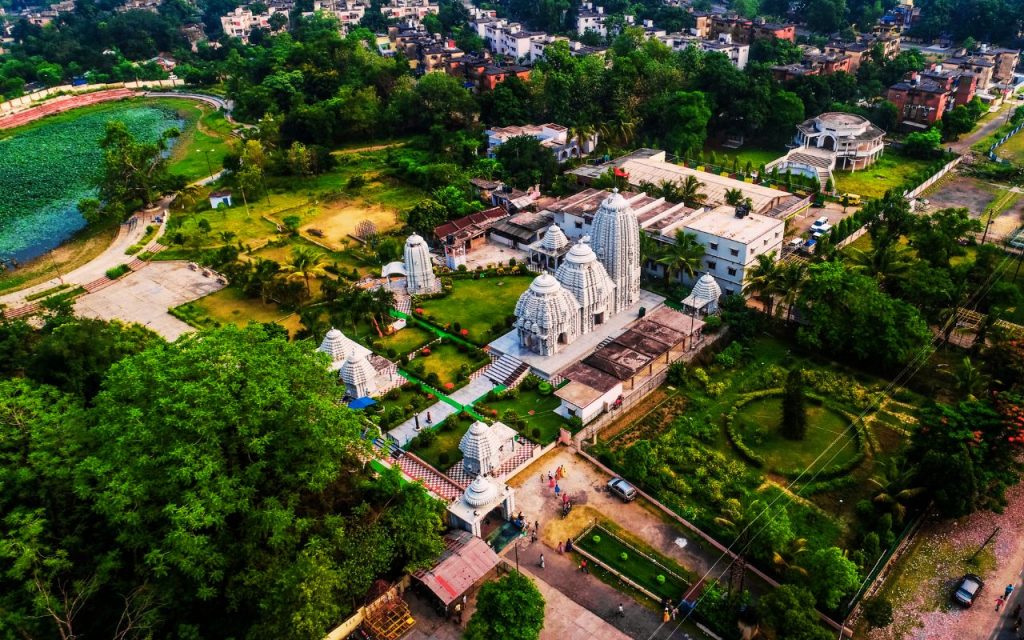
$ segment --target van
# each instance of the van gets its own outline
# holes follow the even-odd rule
[[[804,240],[800,237],[796,237],[791,240],[787,243],[789,247],[794,250],[798,248],[803,244]]]

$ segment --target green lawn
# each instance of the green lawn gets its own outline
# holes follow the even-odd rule
[[[437,438],[428,446],[418,446],[415,440],[411,444],[410,451],[437,469],[446,471],[463,458],[462,453],[458,447],[462,437],[471,425],[473,421],[449,419],[433,430]]]
[[[842,440],[831,449],[827,466],[842,465],[857,455],[859,447],[847,420],[838,413],[808,398],[807,405],[807,434],[803,440],[795,441],[784,438],[779,431],[782,415],[782,396],[755,400],[743,405],[737,413],[735,425],[745,444],[763,458],[770,469],[804,469],[816,461],[821,452],[830,446],[837,436],[842,436]]]
[[[244,326],[251,322],[276,322],[288,330],[291,336],[299,329],[299,319],[296,314],[282,311],[276,303],[263,304],[262,300],[247,298],[238,287],[229,286],[221,290],[194,301],[175,308],[172,312],[176,316],[194,326],[203,327],[216,327],[225,324]]]
[[[232,132],[233,127],[224,114],[207,104],[185,99],[162,99],[161,103],[176,110],[181,118],[186,121],[187,125],[171,154],[170,172],[174,174],[183,176],[191,182],[199,179],[218,171],[222,168],[225,156],[233,150],[235,142]]]
[[[394,349],[397,354],[404,355],[418,349],[432,340],[436,337],[433,333],[414,325],[407,325],[406,327],[391,335],[378,339],[384,349],[390,348]]]
[[[683,578],[663,564],[652,559],[661,559],[655,551],[649,548],[639,548],[633,544],[627,545],[601,526],[597,526],[573,544],[592,555],[605,565],[627,577],[644,588],[660,597],[667,597],[676,603],[685,595],[688,585]],[[600,542],[594,542],[594,535],[599,536]],[[664,576],[664,582],[658,581],[658,576]],[[624,552],[626,559],[621,558]]]
[[[931,162],[924,160],[910,158],[890,149],[886,149],[885,154],[873,165],[865,170],[854,172],[838,171],[834,172],[836,187],[839,192],[855,194],[865,197],[877,198],[883,196],[887,190],[901,186],[912,174],[928,166]]]
[[[552,394],[545,396],[535,390],[527,391],[520,388],[519,398],[499,400],[485,400],[477,404],[475,408],[479,410],[484,408],[497,411],[497,416],[491,416],[499,421],[506,410],[512,409],[526,422],[526,426],[518,431],[542,444],[546,444],[553,441],[557,438],[562,427],[570,428],[569,423],[553,411],[560,405],[560,400]]]
[[[463,365],[468,366],[468,370],[472,371],[486,364],[486,360],[471,352],[463,353],[453,344],[437,344],[430,348],[431,354],[417,357],[413,362],[410,369],[418,363],[422,363],[424,369],[422,374],[417,374],[420,378],[425,380],[430,373],[436,373],[440,380],[440,390],[446,392],[445,385],[449,383],[458,386],[458,376],[460,369]]]
[[[478,345],[484,345],[496,338],[504,331],[491,331],[497,325],[504,327],[505,318],[513,314],[516,302],[533,280],[533,276],[496,276],[487,278],[455,280],[450,294],[442,298],[423,301],[419,306],[423,308],[427,317],[443,325],[456,323],[469,331],[467,339]]]
[[[719,165],[723,166],[728,170],[732,169],[733,158],[738,158],[738,167],[740,171],[744,170],[747,162],[751,162],[752,168],[755,172],[762,164],[766,164],[786,154],[786,148],[773,149],[757,148],[741,148],[737,150],[718,147],[709,147],[705,152],[705,159],[708,159],[710,151],[714,151]]]

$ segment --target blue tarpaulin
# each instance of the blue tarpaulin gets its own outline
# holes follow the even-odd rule
[[[375,400],[369,397],[362,397],[351,401],[348,405],[349,409],[363,409],[370,406],[377,404]]]

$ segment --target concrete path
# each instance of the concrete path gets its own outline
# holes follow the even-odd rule
[[[964,136],[959,140],[947,145],[956,153],[961,154],[968,152],[973,145],[991,134],[1007,123],[1007,118],[1008,114],[1012,115],[1013,112],[1019,104],[1016,100],[1008,99],[1004,103],[993,117],[978,128],[970,133]]]
[[[489,379],[481,375],[453,393],[448,396],[463,406],[470,405],[490,392],[494,386]]]
[[[168,314],[169,309],[214,292],[224,287],[215,277],[203,276],[201,272],[190,270],[185,262],[154,262],[141,271],[128,274],[114,283],[98,291],[79,297],[74,304],[75,315],[106,320],[117,319],[127,322],[133,322],[147,327],[171,342],[183,334],[194,331],[193,327]]]
[[[453,400],[462,405],[468,405],[485,395],[493,388],[493,384],[484,376],[480,376],[449,396]],[[424,428],[428,426],[427,416],[429,412],[431,420],[430,424],[435,425],[457,411],[454,407],[443,401],[439,401],[418,413],[419,427]],[[404,446],[420,433],[416,428],[416,415],[394,427],[388,433],[400,446]]]

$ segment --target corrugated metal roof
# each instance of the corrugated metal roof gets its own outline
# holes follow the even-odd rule
[[[494,568],[500,561],[498,556],[483,539],[473,536],[467,532],[446,535],[448,548],[438,563],[432,569],[416,573],[415,577],[447,606],[453,602]]]

